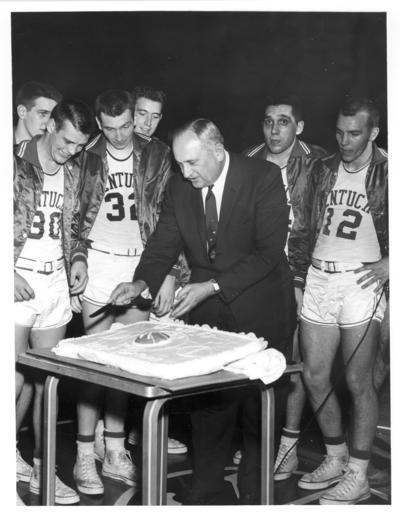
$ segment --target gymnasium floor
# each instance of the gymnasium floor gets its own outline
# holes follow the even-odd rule
[[[361,505],[381,505],[390,504],[391,489],[390,428],[390,410],[389,381],[387,380],[380,394],[380,414],[379,425],[374,444],[372,462],[374,475],[370,482],[372,490],[372,497]],[[288,480],[275,483],[274,497],[276,505],[295,504],[303,504],[314,505],[318,503],[316,492],[305,491],[297,488],[297,480],[302,473],[310,471],[322,460],[323,449],[319,432],[315,424],[311,424],[306,432],[302,435],[299,446],[299,470]],[[176,412],[171,413],[170,422],[171,436],[179,439],[189,445],[189,452],[185,455],[168,455],[168,466],[167,505],[181,505],[181,497],[190,483],[191,467],[190,460],[190,426],[187,412]],[[60,407],[59,421],[57,429],[57,458],[58,476],[69,485],[74,486],[72,470],[75,459],[75,440],[74,397],[73,386],[66,383],[61,388],[60,395],[64,402]],[[104,479],[105,493],[99,496],[89,496],[80,494],[81,499],[79,504],[84,506],[135,505],[141,504],[140,491],[136,488],[129,488],[123,484],[109,479]],[[226,494],[224,505],[232,505],[237,503],[236,486],[237,467],[230,463],[226,469]],[[32,437],[29,427],[25,427],[21,433],[19,445],[23,457],[31,464],[32,454]],[[17,485],[17,490],[25,505],[40,505],[40,497],[29,493],[28,484],[20,482]],[[140,462],[140,448],[128,446],[134,461]],[[303,419],[307,423],[311,413],[306,410]],[[240,445],[238,437],[232,455]],[[102,466],[98,463],[99,472]]]

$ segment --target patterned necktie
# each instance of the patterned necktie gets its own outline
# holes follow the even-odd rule
[[[205,214],[207,235],[208,253],[209,258],[212,263],[215,259],[216,253],[216,240],[218,224],[218,215],[217,211],[215,195],[212,191],[214,185],[208,186],[208,191],[205,200]]]

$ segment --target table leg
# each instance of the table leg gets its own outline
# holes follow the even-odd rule
[[[143,446],[142,450],[143,454],[142,473],[142,495],[143,505],[161,505],[166,503],[167,462],[168,413],[165,409],[165,403],[169,400],[165,399],[157,399],[146,402],[143,418]]]
[[[44,398],[44,413],[43,417],[44,425],[43,447],[42,492],[42,497],[43,505],[55,505],[55,466],[56,444],[56,430],[57,408],[57,390],[59,379],[52,376],[48,376],[45,381]]]
[[[274,395],[274,389],[270,386],[263,386],[261,390],[261,505],[273,505],[273,489],[274,445],[274,414],[275,410]]]

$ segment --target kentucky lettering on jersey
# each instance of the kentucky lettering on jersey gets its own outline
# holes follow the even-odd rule
[[[131,154],[124,160],[115,159],[111,154],[107,153],[107,159],[109,170],[104,196],[89,237],[93,242],[91,246],[95,249],[109,250],[118,254],[127,254],[140,255],[143,248],[139,225],[137,220],[135,188],[133,170],[133,155]]]
[[[134,186],[133,181],[133,173],[123,172],[115,172],[108,175],[107,181],[107,185],[105,189],[105,192],[119,188],[125,187],[133,189]]]
[[[52,191],[42,191],[40,198],[39,205],[39,207],[47,207],[56,208],[61,211],[62,210],[64,197],[63,193],[56,192]]]
[[[381,257],[380,249],[371,214],[365,187],[365,179],[368,168],[368,164],[361,170],[355,173],[348,173],[341,163],[339,167],[337,179],[333,189],[328,195],[323,222],[313,254],[314,258],[331,261],[348,262],[371,262],[378,261]]]
[[[370,208],[368,204],[368,200],[366,194],[351,190],[341,189],[339,190],[335,189],[330,192],[328,196],[327,206],[336,206],[345,205],[349,207],[353,207],[366,213],[370,213]]]
[[[54,175],[44,174],[43,189],[41,193],[37,209],[33,219],[29,234],[26,242],[21,253],[21,257],[31,260],[44,261],[50,261],[55,260],[63,256],[62,245],[62,213],[64,198],[64,169],[61,167]]]

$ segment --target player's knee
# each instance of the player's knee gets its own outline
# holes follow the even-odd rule
[[[349,390],[353,396],[360,396],[368,392],[373,388],[372,375],[370,372],[363,371],[362,373],[351,369],[346,371],[346,380],[347,386]]]
[[[322,368],[312,367],[305,365],[303,371],[303,378],[306,385],[308,389],[312,391],[314,390],[321,389],[329,384],[329,374]]]

